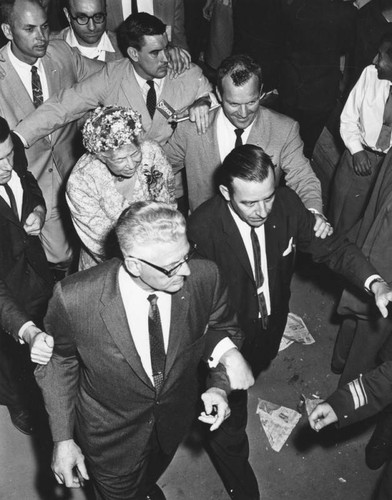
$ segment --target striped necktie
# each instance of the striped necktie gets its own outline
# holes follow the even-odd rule
[[[31,68],[32,78],[32,85],[33,101],[34,105],[36,108],[42,104],[43,102],[43,95],[41,81],[40,77],[38,73],[38,69],[34,64]]]

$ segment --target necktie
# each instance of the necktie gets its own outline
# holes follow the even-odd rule
[[[153,378],[156,391],[158,393],[163,383],[166,357],[164,346],[163,335],[159,309],[157,303],[158,297],[154,294],[150,294],[147,299],[150,303],[150,306],[148,316],[148,321],[150,344],[151,365],[152,365]]]
[[[137,0],[132,0],[131,6],[132,10],[132,14],[137,14],[138,12],[138,7]]]
[[[389,95],[385,105],[383,117],[383,124],[376,145],[376,147],[383,151],[387,150],[390,146],[391,142],[392,122],[392,86],[391,86]]]
[[[9,199],[11,208],[13,212],[19,221],[19,217],[16,200],[13,192],[10,186],[6,183],[2,186],[4,186],[6,193]]]
[[[147,80],[147,82],[146,82],[150,87],[147,94],[146,102],[147,108],[152,120],[154,115],[156,107],[156,94],[154,82],[153,80]]]
[[[242,146],[243,144],[242,137],[241,137],[244,131],[244,129],[242,129],[238,128],[234,130],[234,131],[236,135],[235,147]]]
[[[37,67],[33,65],[31,68],[32,78],[32,85],[33,101],[34,105],[36,108],[42,104],[43,102],[43,97],[41,81],[39,76]]]
[[[256,233],[254,228],[252,226],[251,231],[251,238],[254,257],[255,273],[255,278],[257,290],[259,307],[259,311],[261,316],[262,324],[263,328],[266,329],[268,321],[268,316],[266,303],[263,291],[261,290],[264,280],[264,278],[261,267],[261,253],[259,241]]]

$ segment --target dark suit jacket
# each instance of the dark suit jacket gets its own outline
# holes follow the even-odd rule
[[[27,170],[27,163],[22,143],[18,137],[12,134],[11,136],[14,144],[14,169],[20,178],[24,194],[23,196],[22,217],[20,222],[4,199],[0,196],[0,328],[17,338],[18,331],[23,324],[29,320],[42,321],[46,308],[47,302],[51,294],[52,282],[46,258],[38,236],[28,236],[23,227],[27,217],[37,205],[46,206],[35,178]]]
[[[77,435],[83,451],[93,469],[110,474],[123,474],[130,471],[139,460],[155,426],[160,444],[164,451],[171,452],[177,447],[195,416],[198,397],[197,368],[202,357],[210,354],[218,341],[230,334],[237,339],[241,334],[232,311],[227,306],[227,290],[223,288],[216,265],[211,262],[196,260],[190,262],[191,273],[181,290],[173,294],[170,333],[164,384],[157,399],[152,383],[145,372],[131,336],[118,284],[120,261],[114,259],[103,264],[69,277],[57,285],[45,321],[46,331],[53,335],[55,340],[54,354],[48,365],[36,370],[36,379],[43,393],[50,420],[51,431],[55,442],[73,437],[75,419]]]
[[[199,254],[216,262],[228,284],[230,297],[237,313],[240,325],[245,334],[243,353],[256,372],[260,371],[260,365],[276,357],[287,318],[290,294],[290,284],[294,268],[295,254],[296,249],[311,253],[315,262],[324,262],[332,269],[342,274],[359,287],[363,287],[367,277],[376,272],[373,266],[369,264],[358,248],[342,236],[332,236],[324,240],[314,237],[314,217],[304,206],[296,194],[288,188],[277,188],[273,208],[265,224],[266,251],[267,257],[269,285],[272,311],[267,332],[261,335],[258,317],[258,305],[255,282],[244,244],[227,204],[221,196],[217,195],[200,206],[191,216],[188,221],[189,238],[197,243]]]

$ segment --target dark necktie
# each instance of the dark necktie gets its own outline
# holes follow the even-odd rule
[[[138,12],[138,5],[137,0],[132,0],[131,6],[132,10],[132,14],[137,14]]]
[[[244,129],[238,128],[234,130],[234,131],[236,135],[235,147],[241,146],[243,145],[242,136]]]
[[[13,212],[19,221],[19,217],[16,200],[13,192],[10,186],[6,183],[2,186],[4,186],[6,193],[9,199],[11,208]]]
[[[150,87],[147,94],[146,103],[147,108],[152,120],[154,115],[156,107],[156,94],[154,82],[153,80],[147,80],[147,82],[146,82]]]
[[[34,105],[36,108],[42,104],[43,102],[43,97],[41,81],[39,76],[37,67],[33,65],[31,68],[32,78],[32,85],[33,101]]]
[[[383,117],[383,123],[376,145],[377,148],[383,151],[387,150],[390,146],[391,142],[392,122],[392,86],[391,86],[389,95],[385,105]]]
[[[266,303],[263,291],[262,292],[261,288],[264,282],[264,278],[261,267],[261,253],[259,241],[256,233],[254,228],[251,228],[251,238],[254,257],[255,274],[255,278],[257,290],[259,307],[259,311],[261,316],[262,324],[263,328],[266,329],[268,321],[268,315]]]
[[[152,365],[153,378],[156,391],[158,393],[163,383],[166,357],[164,346],[163,334],[159,310],[157,303],[158,297],[154,294],[150,294],[147,299],[150,303],[150,306],[148,316],[148,321],[150,344],[151,365]]]

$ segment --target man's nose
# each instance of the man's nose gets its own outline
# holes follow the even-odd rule
[[[178,273],[179,275],[184,276],[189,276],[191,273],[189,266],[187,262],[184,262],[181,267]]]
[[[258,217],[265,218],[267,215],[267,211],[265,202],[262,202],[258,203],[256,211]]]
[[[160,55],[160,60],[163,62],[168,62],[168,52],[166,48],[165,50],[161,50]]]
[[[88,27],[89,31],[94,31],[95,29],[95,24],[92,18],[90,18],[88,22]]]
[[[248,112],[247,106],[245,105],[240,105],[240,116],[244,118],[247,116]]]
[[[372,64],[377,65],[377,64],[379,60],[379,55],[377,54],[374,58],[372,62]]]

